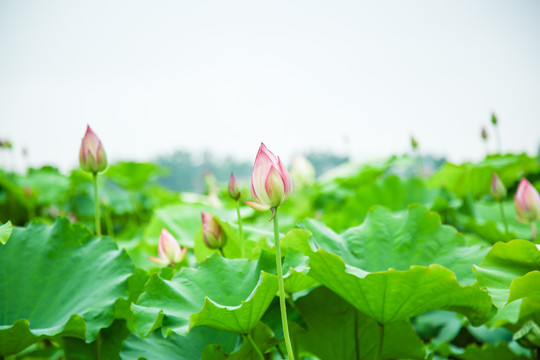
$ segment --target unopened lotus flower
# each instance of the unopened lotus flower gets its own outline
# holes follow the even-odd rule
[[[159,257],[149,257],[150,260],[159,265],[164,266],[168,265],[173,266],[176,264],[181,262],[184,258],[188,249],[187,246],[181,249],[177,241],[166,229],[162,229],[159,240],[158,251]]]
[[[520,182],[514,199],[518,219],[522,222],[528,223],[532,223],[540,218],[540,196],[537,190],[529,183],[527,179],[523,178]]]
[[[281,205],[292,191],[292,182],[291,177],[279,158],[269,151],[262,142],[255,160],[251,181],[251,192],[254,202],[244,202],[249,206],[258,211],[266,211],[270,209],[275,209]]]
[[[96,174],[96,173],[104,171],[107,167],[107,158],[102,144],[100,140],[97,135],[93,132],[89,125],[87,126],[87,130],[81,144],[80,152],[79,157],[80,162],[80,166],[82,170]]]
[[[236,201],[240,199],[241,194],[241,190],[239,189],[237,181],[233,173],[231,173],[228,185],[228,191],[229,197]]]
[[[502,201],[506,197],[507,193],[506,189],[504,185],[496,173],[493,173],[492,181],[491,186],[491,193],[494,199],[498,201]]]
[[[481,131],[481,136],[483,140],[487,140],[488,135],[487,132],[486,128],[484,126]]]
[[[315,182],[315,178],[316,172],[314,167],[310,161],[304,156],[298,153],[293,159],[290,174],[293,180],[294,178],[295,188],[301,188],[305,187],[310,186]]]
[[[202,232],[203,236],[203,240],[207,247],[211,249],[221,249],[226,243],[226,237],[222,230],[221,226],[219,224],[211,214],[207,212],[201,212],[202,224],[203,227]]]

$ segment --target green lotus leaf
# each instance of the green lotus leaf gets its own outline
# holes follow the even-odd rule
[[[429,185],[435,187],[442,187],[448,189],[460,197],[463,197],[470,193],[473,197],[477,198],[483,195],[490,193],[490,186],[493,172],[497,172],[498,176],[507,187],[509,187],[525,174],[530,173],[538,172],[539,166],[535,158],[531,158],[525,154],[513,155],[515,154],[507,154],[505,155],[491,155],[481,162],[475,163],[466,163],[459,165],[448,163],[443,166],[429,181]]]
[[[297,301],[296,306],[306,323],[307,331],[296,336],[296,340],[301,348],[323,360],[344,359],[376,359],[382,327],[375,321],[360,312],[348,303],[325,287],[319,287]],[[402,320],[384,326],[382,349],[382,359],[394,359],[398,358],[417,359],[425,359],[424,344],[418,336],[409,321]]]
[[[4,274],[2,291],[0,295],[0,355],[17,353],[41,337],[58,335],[76,337],[92,342],[101,328],[107,327],[112,323],[115,313],[115,305],[120,299],[128,297],[127,279],[132,273],[132,266],[128,257],[124,252],[119,250],[114,242],[108,238],[93,237],[87,229],[79,225],[71,224],[66,218],[57,218],[52,226],[39,223],[32,223],[24,228],[14,228],[10,241],[0,248],[0,273]]]
[[[489,344],[485,344],[481,346],[476,344],[472,344],[467,347],[463,353],[459,354],[453,354],[457,359],[468,360],[526,360],[530,358],[523,355],[519,355],[513,352],[509,347],[507,343],[502,342],[495,345]]]
[[[13,227],[11,221],[7,221],[7,222],[1,225],[0,226],[0,243],[5,244],[9,239],[11,235]]]
[[[382,207],[374,207],[362,225],[338,235],[318,222],[306,221],[303,226],[313,233],[311,243],[299,241],[292,245],[310,257],[309,275],[335,292],[365,314],[382,324],[405,320],[431,310],[450,310],[464,314],[477,324],[485,320],[491,307],[490,297],[476,285],[461,287],[454,272],[438,264],[446,265],[460,275],[462,282],[472,283],[466,272],[482,252],[479,247],[465,248],[462,238],[450,226],[441,226],[439,217],[422,206],[412,205],[407,212],[395,214]],[[421,266],[411,264],[430,265]]]
[[[215,344],[225,351],[229,353],[233,352],[238,341],[239,335],[201,326],[192,330],[187,336],[183,336],[172,333],[166,338],[163,337],[160,331],[155,331],[147,337],[143,338],[134,333],[125,342],[123,348],[120,354],[121,360],[168,360],[172,359],[185,360],[201,359],[203,352],[208,345]]]
[[[540,270],[540,252],[536,245],[528,241],[518,239],[505,243],[500,242],[495,244],[478,266],[474,266],[478,282],[481,286],[485,287],[492,298],[493,304],[500,310],[490,322],[496,326],[506,322],[515,323],[521,318],[538,310],[537,302],[538,294],[534,290],[539,278],[536,270]]]
[[[406,270],[413,265],[428,266],[432,264],[439,264],[453,271],[460,283],[467,285],[474,283],[475,277],[471,270],[474,263],[478,264],[488,250],[475,246],[467,247],[463,236],[458,233],[455,228],[441,224],[440,216],[420,205],[410,205],[407,211],[399,212],[393,212],[386,208],[377,206],[372,208],[362,225],[349,229],[341,234],[337,234],[320,222],[313,220],[307,220],[302,223],[303,227],[312,232],[316,245],[343,258],[347,265],[356,267],[368,272],[384,271],[389,269]]]
[[[199,325],[204,325],[218,329],[244,334],[250,331],[261,318],[275,296],[278,288],[276,276],[261,271],[258,261],[250,261],[242,259],[224,259],[216,254],[203,261],[198,269],[184,268],[170,280],[165,280],[156,275],[151,278],[144,293],[140,297],[137,303],[132,306],[135,327],[140,334],[145,335],[162,326],[165,336],[172,331],[184,335],[192,328]]]

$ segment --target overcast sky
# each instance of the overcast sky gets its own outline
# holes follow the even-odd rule
[[[503,150],[536,153],[540,139],[540,1],[531,1],[240,1],[38,1],[0,0],[0,139],[10,139],[18,150],[27,147],[32,165],[54,164],[66,169],[78,165],[79,146],[87,123],[98,133],[111,160],[145,160],[180,149],[207,150],[253,160],[261,140],[274,152],[287,160],[296,152],[313,150],[348,153],[357,159],[370,159],[410,150],[409,135],[414,134],[423,150],[455,160],[477,159],[486,153],[479,136],[482,125],[488,126],[491,112],[495,111],[501,123]]]

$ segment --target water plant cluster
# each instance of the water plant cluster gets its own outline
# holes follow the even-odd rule
[[[537,158],[522,154],[493,154],[476,163],[446,164],[429,175],[417,156],[396,156],[380,161],[356,165],[350,163],[316,179],[308,161],[299,157],[289,168],[263,144],[256,155],[251,182],[239,183],[233,173],[228,183],[209,186],[206,194],[176,193],[156,184],[164,171],[154,164],[125,162],[108,165],[105,150],[96,134],[88,127],[79,155],[81,168],[64,175],[51,166],[30,170],[26,175],[0,171],[0,359],[113,359],[134,360],[252,359],[256,360],[293,359],[331,360],[366,359],[537,359],[540,345],[540,255],[536,228],[540,215],[540,165]]]

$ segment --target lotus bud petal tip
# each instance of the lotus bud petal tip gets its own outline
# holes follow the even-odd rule
[[[228,191],[229,197],[236,201],[240,199],[241,195],[241,190],[239,189],[237,181],[233,173],[231,173],[228,185]]]
[[[161,232],[159,240],[158,251],[159,257],[149,257],[150,260],[159,265],[164,266],[168,265],[173,266],[176,264],[181,262],[184,258],[188,249],[187,246],[181,249],[177,241],[172,234],[170,234],[167,230],[163,228]]]
[[[494,199],[498,201],[502,201],[506,197],[507,193],[507,191],[504,185],[496,173],[493,173],[493,175],[491,185],[491,192]]]
[[[529,182],[526,178],[522,178],[520,182],[516,193],[514,197],[514,201],[518,219],[523,222],[531,223],[539,219],[540,219],[540,196],[538,192]]]
[[[259,211],[265,211],[271,208],[277,208],[284,202],[292,190],[292,182],[291,177],[287,170],[283,165],[279,157],[277,157],[271,152],[267,148],[262,142],[255,160],[251,181],[251,192],[254,202],[246,202],[247,205]]]
[[[88,125],[86,132],[82,140],[79,156],[80,166],[82,170],[93,173],[103,172],[107,167],[107,157],[102,144],[98,137]]]
[[[202,228],[203,241],[208,248],[213,249],[221,249],[226,243],[226,237],[222,230],[221,226],[211,214],[207,212],[201,212]]]

